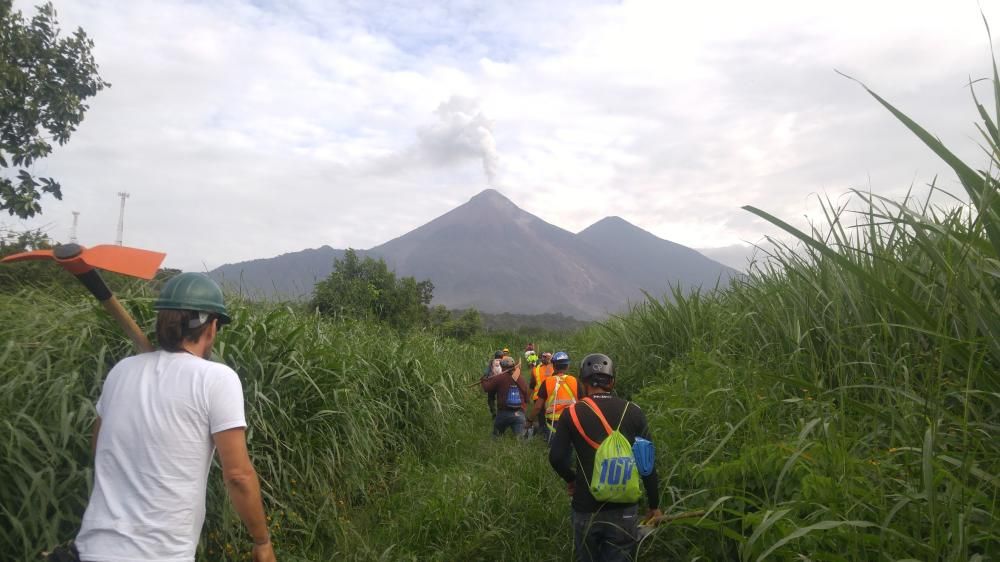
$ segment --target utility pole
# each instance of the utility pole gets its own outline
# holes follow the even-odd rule
[[[72,211],[73,219],[72,227],[70,235],[70,243],[78,243],[77,233],[78,225],[78,220],[80,213],[77,211]]]
[[[119,219],[117,229],[117,235],[116,244],[122,247],[123,243],[124,218],[124,214],[126,199],[130,197],[130,194],[126,192],[118,192],[118,195],[121,199]]]

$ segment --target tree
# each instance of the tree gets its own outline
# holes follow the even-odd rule
[[[431,329],[442,335],[462,340],[468,340],[482,331],[483,327],[482,318],[478,310],[471,308],[464,311],[457,310],[453,312],[442,305],[437,305],[429,310],[429,319],[428,323]]]
[[[429,309],[429,318],[428,322],[431,327],[438,330],[451,320],[452,314],[444,305],[437,305]]]
[[[443,329],[444,335],[458,339],[467,340],[478,334],[482,329],[482,321],[479,311],[473,308],[469,308],[462,315],[446,324]]]
[[[63,146],[82,121],[89,106],[84,101],[111,85],[101,79],[92,52],[93,42],[80,27],[70,37],[61,37],[55,11],[50,2],[39,6],[36,14],[28,23],[19,11],[13,11],[12,0],[0,0],[0,170],[13,166],[18,168],[16,181],[0,171],[0,209],[24,219],[41,212],[40,199],[45,192],[58,199],[62,198],[61,185],[51,177],[35,177],[25,169],[52,152],[51,139]]]
[[[428,306],[433,296],[433,285],[429,280],[417,281],[412,277],[397,278],[382,259],[376,260],[370,257],[360,258],[353,249],[348,249],[342,259],[334,260],[334,268],[329,277],[315,285],[312,306],[322,314],[337,315],[358,318],[372,318],[386,322],[398,328],[408,328],[427,324],[429,316]]]

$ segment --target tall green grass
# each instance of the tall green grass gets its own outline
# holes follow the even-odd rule
[[[1000,78],[993,68],[993,116],[975,99],[988,161],[983,172],[961,162],[932,136],[877,95],[879,102],[954,170],[966,194],[941,208],[911,197],[899,202],[857,191],[849,208],[825,201],[826,222],[805,233],[760,209],[747,208],[799,239],[800,247],[777,247],[772,258],[722,290],[651,299],[627,313],[568,338],[545,333],[535,342],[545,349],[567,349],[576,360],[594,350],[609,353],[617,363],[620,392],[643,406],[655,436],[665,512],[705,510],[705,517],[671,521],[644,540],[639,553],[648,560],[992,560],[1000,553],[1000,439],[1000,195],[995,170],[1000,162],[1000,138],[994,116],[1000,111]],[[572,557],[566,488],[547,466],[544,445],[492,439],[483,395],[472,385],[495,348],[507,346],[518,356],[528,335],[491,333],[465,344],[416,331],[402,334],[378,325],[331,320],[279,305],[234,302],[235,323],[222,332],[216,356],[235,368],[245,384],[251,454],[260,473],[274,538],[282,560],[568,560]],[[114,362],[130,352],[127,341],[86,296],[64,288],[28,288],[0,296],[0,552],[15,559],[29,559],[43,548],[73,536],[85,505],[91,476],[88,434],[101,381]],[[199,559],[245,560],[247,541],[214,472]],[[151,296],[139,287],[125,291],[125,302],[145,327],[152,324]]]
[[[675,291],[670,301],[649,300],[587,335],[587,342],[619,359],[623,390],[648,407],[668,473],[670,509],[709,508],[710,516],[657,532],[649,546],[656,553],[685,559],[870,560],[986,560],[1000,552],[1000,522],[997,518],[1000,463],[1000,193],[994,169],[1000,149],[995,121],[977,101],[990,171],[974,171],[910,119],[873,93],[874,97],[955,171],[970,203],[954,198],[943,208],[910,198],[898,202],[856,191],[852,210],[823,201],[826,223],[806,233],[759,209],[746,207],[798,239],[799,247],[779,246],[769,259],[722,291],[688,294]],[[1000,112],[1000,84],[994,67],[994,93]]]
[[[445,439],[446,424],[439,422],[455,407],[454,393],[473,377],[461,360],[475,357],[476,370],[485,353],[421,333],[402,335],[379,325],[331,321],[284,307],[233,303],[234,324],[222,331],[215,358],[233,366],[244,382],[251,456],[261,477],[275,542],[286,559],[318,559],[337,552],[344,539],[344,515],[388,492],[403,456],[420,457]],[[116,360],[131,352],[120,333],[84,295],[32,289],[0,296],[0,410],[4,447],[0,470],[0,549],[24,560],[74,534],[87,499],[91,475],[88,436],[102,379]],[[216,560],[237,559],[246,552],[246,536],[228,504],[220,478],[215,473],[210,481],[207,522],[198,557]],[[151,297],[139,293],[125,300],[142,325],[152,325]]]

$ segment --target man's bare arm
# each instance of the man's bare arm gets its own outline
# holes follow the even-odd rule
[[[232,503],[253,538],[254,544],[258,546],[269,545],[270,537],[263,507],[258,478],[248,454],[244,428],[235,428],[212,434],[221,460],[224,481]]]

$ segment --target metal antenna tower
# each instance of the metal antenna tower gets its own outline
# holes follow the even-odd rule
[[[76,211],[72,211],[73,219],[72,227],[70,235],[70,243],[78,243],[77,233],[78,225],[78,220],[80,212]]]
[[[117,229],[117,235],[116,244],[122,247],[123,243],[124,218],[124,214],[126,199],[130,197],[130,194],[126,192],[118,192],[118,195],[121,199],[119,218]]]

